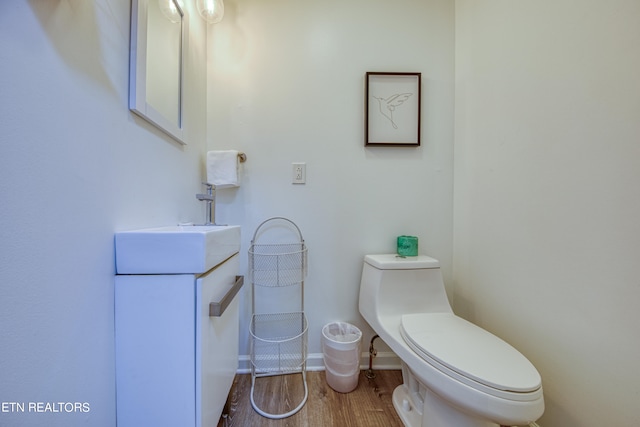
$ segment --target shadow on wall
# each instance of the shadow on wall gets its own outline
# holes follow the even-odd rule
[[[128,57],[129,47],[130,19],[130,1],[96,0],[92,1],[80,0],[29,0],[29,4],[45,32],[62,59],[73,69],[109,87],[115,95],[123,80],[127,81],[128,70],[123,70],[121,66],[124,51]],[[24,42],[23,51],[33,51],[34,47],[29,36],[14,39]],[[117,77],[117,82],[112,78]],[[104,28],[108,22],[108,28]],[[114,28],[119,29],[115,33]]]

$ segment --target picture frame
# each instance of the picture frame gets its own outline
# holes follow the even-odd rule
[[[420,146],[421,98],[421,72],[367,72],[365,79],[365,146]]]

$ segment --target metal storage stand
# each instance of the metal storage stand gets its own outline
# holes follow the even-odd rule
[[[306,377],[307,342],[307,321],[304,311],[304,280],[307,269],[307,250],[300,229],[293,221],[282,217],[274,217],[262,222],[255,231],[249,251],[249,272],[252,284],[252,317],[250,325],[251,343],[251,404],[255,411],[266,418],[279,419],[288,417],[299,411],[307,401],[308,393]],[[254,399],[255,380],[260,377],[301,373],[304,389],[304,396],[297,407],[285,414],[270,414],[259,408]],[[300,300],[299,311],[289,312],[275,312],[273,305],[267,309],[259,307],[261,301],[256,301],[256,287],[271,288],[298,286]],[[272,225],[277,225],[276,221],[284,222],[295,236],[297,240],[292,243],[258,243],[260,232]]]

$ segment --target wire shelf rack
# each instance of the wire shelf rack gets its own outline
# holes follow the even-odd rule
[[[307,271],[307,250],[299,227],[291,220],[281,217],[274,217],[263,222],[256,228],[249,251],[249,276],[252,283],[252,316],[250,325],[251,343],[251,370],[252,374],[251,393],[251,404],[255,411],[266,418],[281,419],[293,415],[303,407],[308,397],[308,389],[306,380],[307,338],[308,325],[304,310],[304,281]],[[299,405],[289,412],[281,414],[272,414],[261,409],[255,402],[254,393],[256,379],[265,376],[291,374],[300,372],[304,387],[304,395]],[[285,312],[257,310],[256,287],[270,287],[299,286],[299,311]],[[265,237],[260,232],[276,224],[286,226],[295,236],[295,242],[272,242],[264,243],[257,241]]]
[[[303,312],[294,312],[290,313],[260,314],[253,315],[250,327],[253,347],[251,361],[257,375],[300,371],[306,361],[307,347],[307,331],[308,327],[306,318]]]
[[[255,285],[269,287],[286,286],[295,285],[301,283],[306,275],[307,255],[307,250],[303,242],[298,243],[276,244],[261,244],[253,243],[249,251],[249,266],[250,278]]]

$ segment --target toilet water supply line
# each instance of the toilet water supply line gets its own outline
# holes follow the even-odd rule
[[[377,352],[375,349],[373,344],[375,339],[379,337],[380,336],[376,335],[371,339],[369,349],[369,368],[366,372],[365,374],[368,379],[374,379],[376,376],[375,372],[373,372],[372,365],[373,358],[375,358],[377,354]]]

